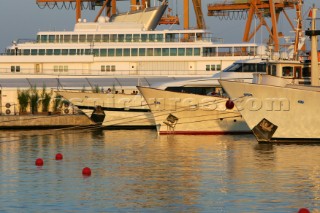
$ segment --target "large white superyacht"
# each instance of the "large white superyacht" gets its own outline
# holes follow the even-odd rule
[[[73,31],[39,31],[35,40],[15,40],[0,57],[0,75],[8,74],[12,77],[24,75],[57,75],[61,76],[74,75],[127,76],[211,76],[215,71],[219,71],[230,65],[236,60],[252,58],[256,55],[257,44],[248,43],[235,43],[225,44],[213,37],[212,33],[204,29],[187,29],[181,30],[171,29],[157,30],[156,28],[167,7],[167,2],[163,0],[160,5],[142,10],[119,14],[108,17],[100,16],[96,22],[90,22],[83,18],[76,23]]]

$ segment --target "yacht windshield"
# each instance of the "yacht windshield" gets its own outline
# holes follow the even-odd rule
[[[266,64],[264,63],[235,63],[223,70],[223,72],[266,72]]]

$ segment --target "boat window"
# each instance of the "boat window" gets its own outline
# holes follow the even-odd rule
[[[162,51],[162,55],[165,56],[169,56],[169,48],[163,48]]]
[[[93,42],[94,40],[94,35],[90,34],[88,35],[87,36],[87,42]]]
[[[38,50],[36,49],[31,49],[31,55],[37,55]]]
[[[203,56],[215,56],[216,54],[216,48],[210,47],[204,47],[203,50]]]
[[[138,49],[136,48],[132,48],[131,51],[131,56],[138,56]]]
[[[200,48],[194,48],[194,56],[200,56]]]
[[[302,76],[305,77],[311,77],[311,68],[309,67],[303,67],[302,70]]]
[[[153,56],[153,48],[147,48],[147,56]]]
[[[107,65],[106,67],[106,71],[109,72],[110,72],[111,68],[110,70],[110,65]]]
[[[219,65],[216,65],[216,71],[221,71],[221,64],[217,64]]]
[[[107,49],[100,49],[100,56],[107,56]]]
[[[113,57],[115,54],[115,50],[113,49],[108,49],[108,56],[109,56]]]
[[[15,55],[16,52],[15,49],[11,49],[10,51],[10,55]]]
[[[59,49],[54,49],[54,55],[60,55],[61,54],[61,50]]]
[[[110,34],[110,42],[116,42],[117,40],[117,35],[116,34],[112,34],[111,36]]]
[[[47,43],[48,36],[46,35],[41,35],[41,43]]]
[[[95,56],[99,56],[99,49],[93,49],[93,55]]]
[[[62,55],[68,55],[68,49],[62,49]]]
[[[69,35],[64,35],[64,41],[63,39],[64,43],[69,43],[70,42],[71,36]]]
[[[161,56],[161,48],[155,48],[154,51],[154,55],[157,56]]]
[[[269,65],[269,69],[268,67],[270,73],[269,74],[273,76],[276,76],[276,65]]]
[[[140,40],[140,34],[133,34],[133,42],[139,42]]]
[[[116,49],[116,56],[122,56],[122,49],[118,49],[120,48]]]
[[[39,49],[39,55],[45,55],[45,49]]]
[[[234,50],[233,55],[235,56],[239,56],[248,55],[248,50],[247,52],[246,47],[234,47]]]
[[[64,38],[63,40],[64,35],[60,35],[59,38],[59,42],[62,43],[64,42]]]
[[[185,48],[178,48],[178,56],[185,56]]]
[[[146,49],[144,48],[139,48],[139,56],[145,56],[146,54]]]
[[[86,42],[86,35],[80,35],[79,38],[79,42],[83,43]]]
[[[174,42],[174,34],[172,33],[169,33],[165,34],[165,42]]]
[[[30,49],[24,49],[23,51],[23,55],[30,55]]]
[[[70,55],[76,55],[76,51],[77,53],[76,49],[70,49],[69,52]]]
[[[150,42],[154,42],[155,40],[155,34],[149,34],[149,40]]]
[[[191,48],[186,48],[186,56],[192,56],[193,54],[193,49]]]
[[[55,43],[59,43],[60,42],[59,35],[55,35]]]
[[[123,55],[126,56],[130,56],[130,49],[128,48],[124,48],[123,51]]]
[[[15,66],[11,66],[11,72],[15,72]]]
[[[16,66],[16,72],[20,72],[20,66]]]
[[[126,36],[125,41],[128,42],[132,42],[132,34],[126,34]]]
[[[287,77],[293,77],[293,67],[287,66],[286,66],[282,68],[282,76]]]
[[[40,41],[40,35],[37,35],[37,39],[36,40],[38,44]]]
[[[146,34],[142,34],[141,36],[141,40],[142,42],[146,42],[147,41],[148,35]]]
[[[91,55],[92,54],[92,50],[90,49],[85,49],[85,53],[84,51],[85,55]]]
[[[220,56],[232,56],[232,47],[219,47],[218,54]]]
[[[116,69],[115,65],[111,65],[111,70],[112,72],[116,71]]]
[[[170,48],[170,56],[177,56],[177,48]]]
[[[71,37],[72,43],[78,43],[78,35],[72,35]]]
[[[49,43],[54,43],[55,41],[55,35],[49,35]]]
[[[300,71],[302,71],[301,67],[294,67],[294,77],[300,79],[302,76],[302,72]]]
[[[211,65],[211,71],[215,71],[216,70],[215,65]]]
[[[109,35],[108,34],[104,34],[102,37],[102,41],[105,42],[109,42]]]
[[[97,42],[101,42],[101,36],[102,35],[99,34],[95,35],[95,40],[93,41]]]
[[[118,34],[118,42],[124,42],[124,34]]]
[[[156,37],[156,41],[159,42],[163,42],[163,34],[157,34]]]
[[[59,67],[56,65],[54,67],[54,72],[58,72]]]
[[[212,94],[210,93],[216,88],[200,87],[182,87],[176,86],[178,87],[168,87],[165,89],[166,91],[179,92],[189,93],[194,94],[203,95],[207,95],[208,93]]]
[[[101,72],[105,72],[107,70],[104,68],[107,68],[103,65],[101,65]]]
[[[46,51],[46,55],[53,55],[53,49],[47,49]]]
[[[206,65],[206,71],[210,71],[210,65]]]

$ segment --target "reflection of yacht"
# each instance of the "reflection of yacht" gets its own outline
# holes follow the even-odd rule
[[[305,81],[298,79],[298,85],[293,85],[291,79],[285,76],[280,76],[276,74],[287,74],[287,67],[283,67],[270,72],[269,75],[258,75],[254,83],[246,83],[235,81],[229,81],[221,80],[220,82],[225,90],[234,100],[236,106],[259,142],[299,142],[303,143],[308,142],[320,142],[320,131],[317,127],[320,125],[320,121],[317,116],[320,96],[319,79],[319,64],[317,58],[317,39],[316,35],[320,35],[320,31],[315,29],[315,19],[316,9],[313,9],[312,30],[306,32],[312,37],[311,65],[311,77],[308,82],[312,85],[304,85]],[[301,67],[298,63],[292,67],[291,75],[298,78],[304,75],[310,75],[308,71],[310,67]]]
[[[225,44],[215,41],[210,32],[200,29],[174,30],[155,30],[168,4],[164,0],[160,6],[145,9],[124,14],[119,14],[110,18],[99,17],[98,22],[87,22],[83,20],[75,25],[74,31],[54,31],[38,32],[36,41],[25,41],[19,40],[7,48],[4,54],[0,56],[0,73],[7,73],[11,75],[26,74],[78,75],[142,75],[163,76],[174,75],[211,76],[215,71],[219,71],[232,64],[235,60],[253,58],[256,54],[256,44]]]

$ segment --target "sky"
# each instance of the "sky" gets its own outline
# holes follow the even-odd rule
[[[52,9],[46,8],[41,10],[36,3],[36,0],[1,0],[0,15],[0,53],[4,52],[4,49],[14,41],[21,39],[35,39],[37,31],[58,30],[73,30],[75,22],[75,11],[64,9],[60,10],[56,8]],[[207,5],[211,3],[221,2],[223,0],[202,0],[202,8],[208,30],[212,32],[215,37],[223,38],[225,43],[241,43],[245,25],[245,21],[233,20],[221,20],[216,17],[211,17],[207,16]],[[181,21],[183,16],[182,9],[183,7],[182,0],[169,0],[169,6],[173,9],[174,13],[178,14]],[[312,5],[316,3],[316,7],[320,8],[320,0],[304,0],[304,18],[307,18],[307,12]],[[84,10],[82,13],[82,18],[86,18],[89,21],[93,21],[99,9],[99,8],[94,11]],[[265,29],[258,32],[255,38],[252,42],[261,43],[268,37]],[[118,11],[123,12],[128,12],[130,1],[120,1],[118,4]],[[289,30],[287,22],[283,21],[279,21],[279,28]],[[194,20],[193,10],[190,9],[190,17],[191,15],[190,25],[195,27],[195,18]],[[182,28],[182,24],[179,26],[174,26],[174,28]],[[289,14],[294,15],[294,13],[289,11]],[[192,1],[190,0],[190,8],[192,5]],[[305,25],[306,26],[310,23],[307,21]],[[318,17],[320,17],[320,10],[318,13]],[[151,0],[153,3],[155,0]]]

